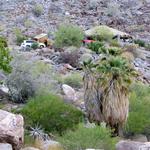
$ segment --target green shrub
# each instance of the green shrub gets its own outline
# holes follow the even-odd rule
[[[104,43],[97,41],[95,42],[91,42],[93,43],[88,44],[88,48],[90,49],[98,54],[100,53],[102,47],[104,47]]]
[[[113,34],[109,27],[105,26],[99,26],[95,27],[95,37],[93,37],[100,41],[111,41],[113,37]]]
[[[147,44],[145,48],[146,48],[146,50],[150,51],[150,44]]]
[[[108,53],[111,55],[116,56],[121,54],[121,48],[115,47],[112,47],[108,48]]]
[[[26,126],[31,126],[33,127],[37,125],[37,124],[41,125],[43,129],[48,132],[57,132],[61,134],[66,130],[69,129],[73,129],[80,121],[82,117],[82,112],[72,106],[63,102],[63,100],[56,96],[51,94],[44,94],[33,98],[29,99],[29,101],[26,105],[21,111],[21,112],[25,118]]]
[[[82,41],[84,37],[83,31],[77,26],[71,25],[65,24],[67,25],[64,25],[60,26],[58,30],[55,34],[55,43],[56,47],[60,47],[59,48],[67,46],[75,46],[80,47],[82,43]]]
[[[7,46],[7,42],[2,38],[1,37],[0,44],[0,70],[2,70],[8,73],[10,73],[12,68],[11,69],[10,63],[12,59],[12,57],[10,55],[9,49],[6,47],[4,46]]]
[[[129,117],[126,126],[126,132],[129,133],[145,133],[150,135],[150,98],[150,87],[142,84],[135,84],[132,88],[132,92],[130,98],[130,108]],[[147,129],[149,129],[149,133],[148,131]]]
[[[7,41],[6,38],[2,37],[0,37],[0,44],[3,44],[4,47],[8,47]]]
[[[38,42],[37,44],[36,42],[32,44],[31,47],[31,48],[35,50],[36,49],[38,48]]]
[[[110,46],[115,47],[121,47],[120,43],[116,40],[111,40],[110,42]]]
[[[16,29],[14,30],[16,37],[16,41],[17,45],[19,45],[20,46],[23,41],[27,39],[28,38],[24,35],[22,33],[20,29]]]
[[[111,150],[115,150],[115,145],[117,141],[117,138],[111,138],[111,131],[105,127],[97,126],[93,128],[87,128],[80,124],[78,129],[74,131],[70,131],[65,134],[61,137],[58,138],[58,141],[64,146],[65,150],[84,150],[88,148],[100,149]]]
[[[57,82],[54,78],[56,74],[54,70],[50,64],[47,64],[39,60],[33,60],[24,57],[24,55],[15,53],[13,56],[12,67],[13,68],[12,71],[7,77],[6,83],[8,88],[9,88],[9,93],[11,97],[11,100],[18,103],[25,103],[29,97],[33,96],[35,94],[39,93],[39,91],[48,91],[53,93],[57,93],[58,92],[60,88]]]
[[[68,85],[69,85],[74,88],[81,88],[82,86],[83,81],[82,80],[82,76],[78,73],[74,73],[69,75],[68,75],[65,77],[63,82]]]
[[[145,41],[138,39],[133,41],[135,42],[133,43],[137,44],[142,47],[145,47]]]
[[[97,53],[98,54],[109,54],[115,56],[119,55],[120,53],[121,55],[121,49],[117,47],[114,47],[106,48],[102,42],[96,41],[98,42],[93,42],[89,44],[88,43],[88,48]]]
[[[43,11],[43,6],[40,4],[36,4],[34,8],[33,7],[33,12],[35,15],[35,16],[39,17],[41,14],[42,16],[42,14],[44,10]]]

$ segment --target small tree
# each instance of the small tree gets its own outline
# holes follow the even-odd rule
[[[55,43],[56,47],[60,47],[59,48],[67,46],[77,46],[77,47],[81,46],[82,42],[82,41],[84,37],[83,31],[77,26],[73,25],[62,25],[62,27],[61,25],[55,35]]]
[[[117,57],[111,56],[107,58],[106,58],[98,63],[96,64],[91,63],[91,61],[87,63],[84,63],[85,69],[84,83],[85,93],[85,104],[89,120],[92,121],[97,122],[98,124],[103,121],[105,121],[106,122],[108,126],[115,129],[115,133],[122,135],[121,134],[122,128],[127,119],[128,115],[128,110],[129,104],[128,99],[129,91],[128,89],[132,78],[135,74],[134,70],[132,68],[126,60],[120,57]]]
[[[9,64],[12,58],[10,55],[9,50],[7,47],[7,43],[5,39],[4,38],[0,38],[0,70],[2,70],[9,73],[11,70],[11,66]]]

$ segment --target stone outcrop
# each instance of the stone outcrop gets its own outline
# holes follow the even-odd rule
[[[0,150],[12,150],[12,146],[10,144],[6,143],[0,143]]]
[[[24,124],[23,117],[21,115],[17,115],[10,113],[6,111],[0,110],[0,142],[3,143],[7,143],[11,144],[14,150],[19,150],[21,147],[23,143],[24,139],[24,130],[23,126]]]
[[[121,142],[117,143],[116,148],[116,150],[149,150],[150,148],[150,142],[144,142],[146,143],[131,141],[119,141]]]

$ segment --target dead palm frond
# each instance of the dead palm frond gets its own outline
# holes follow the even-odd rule
[[[102,60],[97,64],[93,65],[92,62],[87,63],[85,66],[84,86],[85,90],[85,103],[87,110],[88,115],[90,120],[92,121],[99,122],[105,121],[110,127],[115,128],[116,128],[117,131],[126,121],[128,116],[128,107],[129,103],[128,100],[129,86],[131,83],[132,77],[136,75],[136,73],[125,59],[118,57],[111,56],[106,59]],[[94,65],[94,69],[92,68]]]

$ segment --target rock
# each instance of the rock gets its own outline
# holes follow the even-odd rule
[[[21,115],[17,115],[10,113],[6,111],[0,110],[0,142],[3,143],[7,143],[11,144],[14,150],[19,150],[21,147],[23,143],[24,139],[24,130],[23,126],[24,124],[23,117]]]
[[[138,134],[134,136],[131,138],[131,140],[139,142],[148,142],[147,137],[146,136],[141,134]]]
[[[121,141],[117,143],[116,146],[116,150],[149,150],[150,148],[150,142],[142,143],[142,142],[128,141]]]
[[[93,59],[92,54],[86,53],[82,55],[80,59],[80,63],[83,64],[81,63],[86,62]]]
[[[69,85],[63,84],[62,87],[64,93],[67,99],[74,101],[76,101],[77,100],[76,91],[71,87]]]
[[[73,52],[77,51],[78,48],[74,46],[69,46],[71,47],[66,47],[65,50],[67,52]]]
[[[69,64],[64,64],[64,67],[67,69],[71,70],[75,70],[75,68],[74,68]]]
[[[9,96],[7,92],[6,94],[3,90],[2,91],[0,87],[0,101],[3,100],[8,100],[9,98]]]
[[[9,90],[5,85],[0,85],[0,90],[1,90],[6,93],[8,94]]]
[[[27,147],[22,149],[20,150],[40,150],[37,148],[31,147]]]
[[[0,82],[6,79],[6,77],[2,72],[1,70],[0,72]]]
[[[63,149],[59,142],[54,141],[50,140],[46,140],[48,141],[38,141],[37,146],[40,150],[63,150]]]
[[[10,144],[6,143],[0,143],[0,150],[12,150],[12,146]]]

